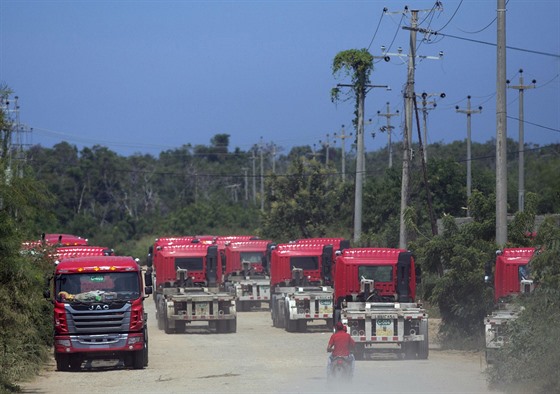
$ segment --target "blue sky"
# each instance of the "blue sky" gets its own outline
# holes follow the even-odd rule
[[[447,94],[428,115],[428,143],[466,139],[466,115],[457,113],[455,106],[465,109],[470,94],[472,109],[482,106],[482,113],[472,115],[472,140],[484,142],[496,137],[496,47],[486,43],[496,43],[496,0],[443,1],[443,10],[430,13],[435,1],[280,1],[117,1],[0,0],[0,82],[8,85],[19,96],[20,122],[34,129],[24,137],[24,142],[49,147],[63,140],[80,147],[100,144],[124,156],[137,152],[154,154],[186,144],[207,145],[216,133],[231,134],[230,147],[245,150],[260,142],[275,143],[284,154],[293,146],[318,144],[340,132],[342,123],[349,130],[353,115],[353,101],[334,104],[329,100],[331,87],[349,80],[335,78],[330,70],[334,56],[342,50],[367,47],[374,56],[381,56],[382,44],[393,54],[400,48],[408,54],[409,32],[401,28],[410,24],[410,13],[402,14],[405,5],[418,10],[421,27],[442,32],[425,43],[418,34],[418,55],[435,56],[444,51],[441,60],[427,59],[417,62],[415,91]],[[507,51],[507,75],[515,86],[519,84],[519,68],[523,68],[524,84],[537,80],[536,88],[524,91],[525,141],[541,145],[560,142],[560,4],[559,0],[509,1],[506,7],[507,45],[515,48]],[[391,111],[403,111],[402,89],[406,80],[406,60],[393,56],[390,62],[376,60],[371,83],[390,86],[392,90],[372,89],[366,101],[366,150],[378,150],[387,144],[387,136],[378,131],[387,121],[376,113],[390,103]],[[508,89],[508,116],[518,118],[518,90]],[[403,117],[392,117],[393,141],[401,141]],[[518,120],[508,120],[508,137],[518,139]]]

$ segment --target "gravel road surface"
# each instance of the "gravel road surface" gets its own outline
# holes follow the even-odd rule
[[[357,361],[353,382],[342,385],[328,383],[325,376],[327,358],[326,347],[330,333],[322,322],[318,321],[311,324],[307,333],[288,333],[280,329],[272,327],[270,313],[265,309],[238,313],[237,333],[217,334],[204,327],[188,325],[185,334],[167,334],[157,329],[153,299],[149,298],[146,302],[149,318],[149,366],[143,370],[125,369],[114,363],[99,361],[93,363],[93,368],[75,372],[57,372],[54,359],[41,374],[32,381],[20,384],[25,393],[236,393],[320,393],[327,392],[350,393],[360,392],[399,393],[481,393],[492,392],[487,386],[484,373],[485,363],[480,355],[443,351],[431,348],[429,360],[402,360],[390,355],[369,360]]]

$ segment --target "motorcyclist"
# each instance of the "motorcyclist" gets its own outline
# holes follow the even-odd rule
[[[340,320],[335,326],[335,331],[330,337],[327,348],[327,352],[330,353],[328,360],[327,371],[328,376],[330,376],[332,363],[335,357],[345,357],[347,361],[349,361],[351,365],[351,373],[353,376],[354,368],[354,357],[352,353],[355,347],[355,342],[347,332],[346,327]]]

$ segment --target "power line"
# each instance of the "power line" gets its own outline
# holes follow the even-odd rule
[[[436,36],[440,36],[452,38],[492,46],[496,47],[497,44],[480,40],[471,39],[452,35],[448,34],[440,33],[437,31],[432,31],[427,29],[417,28],[416,31],[426,34],[431,34]],[[516,47],[509,46],[505,45],[507,49],[536,54],[553,57],[560,58],[560,55],[546,52],[527,49]],[[411,30],[411,28],[406,26],[402,28],[406,30]]]
[[[388,8],[384,7],[379,20],[375,31],[368,47],[367,46],[368,52],[376,36],[380,26],[382,20]]]

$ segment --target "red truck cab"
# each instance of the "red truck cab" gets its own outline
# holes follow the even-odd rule
[[[143,288],[141,269],[136,260],[131,257],[119,256],[91,256],[64,259],[55,267],[54,280],[54,299],[55,357],[58,371],[78,370],[84,360],[120,358],[127,365],[139,370],[148,364],[148,356],[147,315],[143,306],[144,294],[151,294],[151,287]],[[146,285],[150,285],[150,278],[146,277]]]

